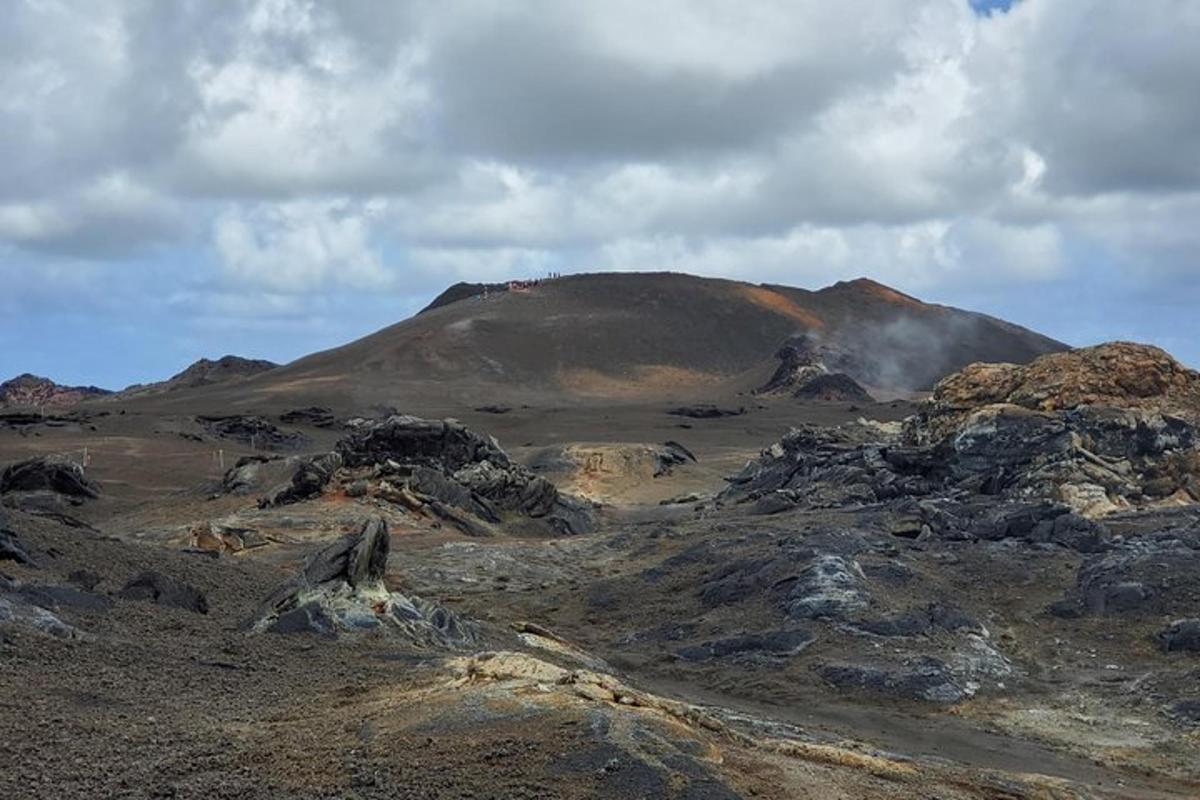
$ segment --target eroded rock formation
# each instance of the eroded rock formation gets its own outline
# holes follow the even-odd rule
[[[1027,365],[996,363],[976,363],[946,377],[935,386],[932,396],[910,428],[910,436],[933,443],[955,433],[975,414],[991,406],[1016,406],[1035,411],[1051,413],[1087,406],[1139,410],[1200,423],[1200,373],[1185,367],[1160,348],[1127,342],[1116,342],[1041,356]]]
[[[365,522],[358,533],[342,537],[313,555],[298,575],[278,588],[261,606],[250,624],[251,630],[278,633],[315,633],[331,637],[350,631],[375,630],[400,634],[415,645],[449,647],[470,644],[475,638],[474,628],[446,608],[424,600],[389,591],[384,582],[390,541],[387,524],[382,518]]]
[[[856,425],[833,429],[809,427],[794,430],[731,478],[730,485],[718,498],[723,502],[754,502],[763,514],[797,506],[830,507],[930,497],[963,507],[975,496],[1015,503],[1056,505],[1033,526],[1041,535],[1054,530],[1054,518],[1070,510],[1093,518],[1131,507],[1200,502],[1200,436],[1194,424],[1200,419],[1200,374],[1186,369],[1155,347],[1117,343],[1044,356],[1026,367],[1004,364],[975,364],[943,380],[920,412],[906,422],[900,437],[878,426]],[[939,520],[954,516],[953,505],[942,510]],[[985,517],[998,512],[991,501]]]

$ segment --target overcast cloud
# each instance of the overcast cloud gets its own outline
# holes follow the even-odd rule
[[[1200,365],[1195,306],[1200,299],[1200,4],[1179,0],[1125,3],[976,0],[760,0],[410,2],[259,0],[213,3],[140,0],[15,0],[0,19],[0,377],[26,370],[113,386],[165,376],[198,357],[231,353],[285,360],[356,337],[409,315],[449,282],[575,271],[668,269],[814,287],[865,274],[922,297],[988,311],[1077,344],[1118,337],[1155,341]]]

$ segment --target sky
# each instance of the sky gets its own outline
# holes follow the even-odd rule
[[[0,376],[30,371],[62,381],[114,387],[167,377],[198,358],[232,353],[283,361],[343,343],[409,316],[452,282],[609,270],[668,270],[814,288],[865,275],[927,300],[988,312],[1079,346],[1118,338],[1153,342],[1200,367],[1200,91],[1200,3],[1183,0],[838,0],[556,0],[339,1],[269,0],[11,0],[0,23]]]

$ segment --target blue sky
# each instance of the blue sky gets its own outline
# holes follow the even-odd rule
[[[986,15],[995,12],[1006,12],[1010,10],[1015,0],[969,0],[970,7],[978,13]]]
[[[1191,78],[1200,72],[1200,6],[1156,0],[1135,4],[917,0],[783,0],[746,5],[728,0],[543,4],[470,0],[452,4],[238,0],[215,9],[119,0],[46,4],[20,1],[0,21],[0,126],[0,377],[31,370],[63,381],[115,387],[169,376],[197,358],[233,353],[284,361],[358,337],[410,315],[449,283],[561,272],[665,269],[814,288],[863,274],[925,299],[992,313],[1078,345],[1119,338],[1155,342],[1200,367],[1200,339],[1193,314],[1200,290],[1200,105]]]

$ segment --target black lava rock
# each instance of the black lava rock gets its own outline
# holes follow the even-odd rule
[[[205,431],[215,437],[233,440],[264,450],[298,450],[308,445],[309,439],[299,432],[282,430],[264,418],[252,415],[232,415],[228,416],[200,416],[196,418]]]
[[[1200,653],[1200,617],[1175,621],[1159,634],[1159,641],[1162,648],[1165,652],[1177,652]]]
[[[284,412],[280,417],[280,422],[291,425],[308,425],[320,428],[333,428],[337,426],[338,422],[332,411],[327,408],[314,406]]]
[[[112,607],[112,601],[106,596],[68,586],[34,584],[22,586],[19,592],[28,602],[39,607],[52,611],[62,607],[94,611],[105,611]]]
[[[100,495],[99,486],[86,477],[84,469],[76,462],[54,457],[45,457],[27,460],[10,465],[0,473],[0,493],[48,491],[80,499],[97,499]]]
[[[18,540],[15,532],[8,529],[2,511],[0,511],[0,561],[11,560],[21,564],[30,564],[32,560]]]
[[[148,601],[156,604],[179,608],[196,613],[207,614],[209,609],[207,598],[201,591],[187,584],[153,571],[144,571],[133,578],[116,594],[120,599]]]
[[[739,407],[735,409],[701,404],[702,405],[683,406],[670,409],[665,413],[671,415],[699,419],[711,419],[743,415],[747,413],[745,407]]]
[[[734,636],[680,649],[676,654],[681,659],[687,661],[701,661],[732,656],[772,656],[777,657],[795,655],[809,645],[816,638],[812,633],[801,629],[792,629]]]

